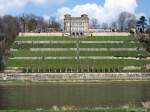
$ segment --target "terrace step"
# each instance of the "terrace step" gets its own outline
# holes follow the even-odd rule
[[[146,49],[140,48],[141,49],[136,48],[79,48],[80,51],[143,51]],[[76,48],[30,48],[30,51],[75,51],[78,49]]]
[[[15,41],[16,44],[58,44],[61,43],[59,44],[68,43],[76,43],[76,41]],[[80,43],[87,44],[93,44],[91,43],[100,44],[106,44],[104,43],[113,44],[117,43],[120,44],[118,43],[122,44],[126,42],[124,41],[80,41]],[[133,41],[129,41],[131,42],[127,42],[130,43],[136,43]]]
[[[64,60],[65,59],[71,60],[69,59],[77,59],[77,57],[15,57],[11,58],[8,59],[12,60],[50,60],[53,59],[51,60],[55,59],[53,60],[62,59]],[[100,56],[80,56],[80,59],[97,59],[97,60],[101,59],[99,60],[104,59],[122,59],[137,60],[141,60],[140,58],[132,57],[118,57],[104,56],[106,57]],[[142,60],[150,60],[150,57],[146,57],[148,58],[143,58]]]

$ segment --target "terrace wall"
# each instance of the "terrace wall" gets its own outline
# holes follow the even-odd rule
[[[123,32],[95,32],[91,34],[93,35],[91,36],[129,36],[130,34],[131,33]],[[63,33],[61,32],[54,32],[50,33],[19,33],[19,36],[63,36]]]
[[[130,34],[131,33],[123,32],[95,32],[91,35],[96,36],[129,36]]]
[[[51,81],[76,81],[80,80],[81,81],[85,81],[90,80],[90,81],[107,80],[150,80],[150,73],[41,73],[43,74],[39,73],[1,73],[0,76],[0,80],[37,80],[46,81],[44,80]]]
[[[59,32],[54,32],[50,33],[19,33],[19,36],[63,36],[63,33]]]

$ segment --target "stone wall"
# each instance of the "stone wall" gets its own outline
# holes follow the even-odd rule
[[[37,80],[46,81],[44,80],[51,81],[67,81],[72,80],[76,81],[81,80],[86,81],[91,80],[89,81],[104,80],[150,80],[150,73],[1,73],[0,76],[0,80]]]
[[[54,32],[50,33],[19,33],[19,36],[63,36],[63,33],[61,32]]]
[[[94,36],[129,36],[130,34],[131,33],[121,32],[95,32],[91,34]],[[54,32],[50,33],[19,33],[19,36],[63,36],[63,33],[61,32]]]
[[[91,35],[96,36],[129,36],[130,34],[131,33],[123,32],[95,32]]]

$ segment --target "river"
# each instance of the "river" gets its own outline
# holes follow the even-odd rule
[[[106,82],[104,83],[83,83],[85,84],[57,83],[34,84],[16,85],[0,85],[0,109],[32,109],[41,108],[48,109],[55,105],[60,106],[74,106],[79,108],[82,107],[115,107],[122,106],[128,104],[137,106],[141,106],[141,102],[148,101],[150,101],[150,82]]]

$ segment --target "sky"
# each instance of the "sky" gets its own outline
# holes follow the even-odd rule
[[[31,13],[39,16],[43,16],[46,20],[47,19],[51,16],[54,16],[58,18],[59,19],[63,19],[65,13],[66,14],[67,13],[72,15],[75,16],[79,16],[84,13],[85,14],[89,15],[90,18],[96,18],[98,21],[103,22],[111,22],[116,20],[121,12],[126,11],[134,14],[138,17],[137,18],[143,15],[147,17],[150,17],[150,9],[149,4],[150,6],[150,0],[0,0],[0,15],[7,15],[5,14],[18,15],[16,16],[23,14],[23,13],[27,14],[31,14]]]

